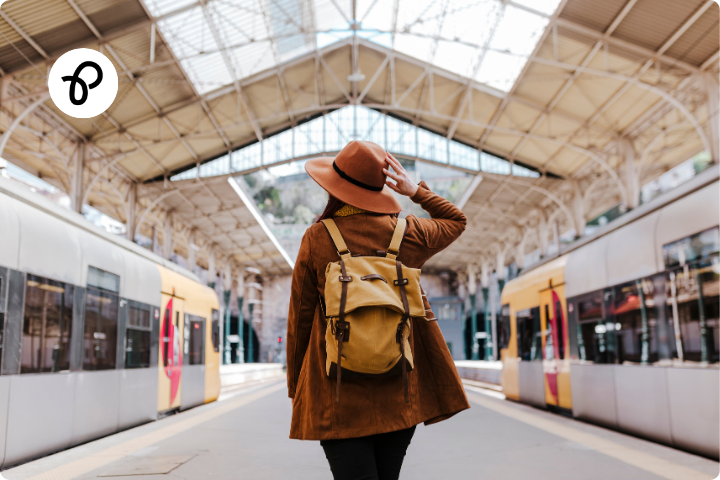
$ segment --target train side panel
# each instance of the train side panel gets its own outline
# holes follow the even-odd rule
[[[0,179],[0,315],[3,319],[2,375],[0,379],[0,465],[8,466],[152,420],[157,419],[159,313],[162,285],[158,264],[163,262],[138,247],[99,230],[77,215],[4,179]],[[23,340],[29,290],[43,281],[56,281],[47,290],[55,292],[70,288],[74,293],[65,299],[72,302],[72,326],[68,333],[67,356],[69,364],[54,373],[20,373],[21,364],[34,355]],[[85,369],[89,354],[92,358],[94,340],[104,340],[102,331],[87,330],[88,274],[91,267],[119,277],[119,281],[109,293],[115,297],[113,310],[117,312],[115,342],[104,342],[115,347],[103,354],[103,358],[116,360],[111,368]],[[139,311],[149,314],[141,327],[149,339],[150,355],[132,364],[126,364],[131,316]],[[207,394],[206,377],[219,386],[217,360],[212,375],[202,375],[197,390],[200,403],[218,396]],[[194,286],[193,291],[210,290],[179,273],[174,273]],[[210,291],[210,304],[217,306],[217,297]],[[200,309],[206,317],[211,318],[210,307]]]
[[[17,269],[20,238],[19,231],[20,227],[19,220],[14,204],[7,196],[0,193],[0,224],[2,227],[2,234],[0,234],[0,266]]]
[[[526,395],[533,398],[538,396],[535,392],[538,379],[528,377],[525,372],[539,373],[540,369],[524,365],[518,354],[518,313],[540,307],[540,291],[547,289],[549,285],[562,285],[564,281],[564,273],[567,257],[563,256],[508,282],[503,290],[502,295],[502,303],[504,310],[506,306],[509,317],[510,336],[507,347],[501,349],[501,359],[503,363],[503,371],[501,377],[501,383],[505,394],[508,398],[519,400]],[[530,393],[525,394],[522,390],[526,390]]]
[[[162,279],[162,295],[160,319],[158,411],[162,412],[177,408],[185,409],[216,399],[219,393],[219,352],[214,351],[212,332],[213,311],[217,311],[219,307],[217,296],[213,290],[162,266],[158,266]],[[196,336],[195,330],[202,330],[202,335]]]
[[[691,194],[677,202],[668,205],[662,209],[656,232],[654,248],[658,265],[663,265],[664,261],[663,254],[663,246],[667,244],[683,238],[690,234],[697,233],[716,226],[720,217],[720,183],[716,182],[698,191]]]
[[[210,324],[206,331],[206,345],[209,346],[205,350],[206,373],[205,377],[204,394],[204,402],[207,403],[214,401],[219,397],[221,385],[219,371],[221,360],[220,345],[219,310],[217,306],[211,310]]]

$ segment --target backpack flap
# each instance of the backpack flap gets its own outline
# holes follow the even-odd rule
[[[344,313],[349,313],[361,307],[383,307],[391,309],[399,313],[405,313],[399,287],[395,283],[398,277],[396,261],[390,258],[376,257],[352,257],[344,260],[347,275],[353,279],[348,283],[348,294]],[[342,289],[340,278],[342,274],[341,266],[337,262],[329,264],[326,269],[325,297],[326,303],[326,316],[331,317],[338,317],[340,313],[340,300]],[[402,266],[403,277],[407,280],[405,288],[408,299],[409,313],[410,317],[424,318],[426,314],[422,299],[420,284],[420,270]]]

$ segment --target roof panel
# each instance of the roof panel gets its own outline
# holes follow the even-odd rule
[[[639,0],[614,32],[613,36],[657,51],[692,15],[707,0],[685,0],[681,1],[671,0]]]
[[[601,1],[593,0],[569,0],[561,12],[560,17],[590,28],[599,32],[605,32],[626,4],[628,0],[605,0]]]
[[[720,8],[716,5],[712,5],[685,34],[681,36],[671,48],[667,52],[668,55],[685,61],[694,65],[702,65],[705,60],[720,49],[720,33],[718,30],[718,18],[720,15]]]

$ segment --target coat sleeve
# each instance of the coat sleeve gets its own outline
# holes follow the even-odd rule
[[[431,191],[427,186],[425,182],[421,182],[416,193],[410,198],[413,202],[418,204],[430,214],[431,219],[412,217],[424,238],[424,242],[428,250],[428,258],[434,255],[447,247],[459,237],[465,229],[467,220],[463,212],[451,202]]]
[[[293,272],[291,288],[291,295],[289,309],[286,347],[288,396],[293,399],[306,351],[309,345],[315,312],[319,298],[316,269],[313,264],[311,252],[310,228],[303,237]]]

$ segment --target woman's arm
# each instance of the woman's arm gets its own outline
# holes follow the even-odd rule
[[[418,204],[431,215],[431,219],[419,218],[414,218],[425,238],[425,242],[429,250],[429,256],[434,255],[448,246],[460,236],[466,227],[467,220],[462,211],[449,201],[431,191],[424,182],[420,182],[416,193],[410,198],[413,202]]]
[[[303,237],[293,272],[288,320],[286,349],[288,396],[294,398],[296,388],[304,358],[310,339],[315,312],[319,297],[316,271],[314,267],[311,254],[310,228]]]
[[[395,182],[386,181],[389,188],[402,195],[408,196],[413,202],[418,204],[431,215],[431,219],[412,218],[423,235],[428,250],[428,257],[447,247],[461,235],[465,228],[467,220],[462,211],[449,201],[431,191],[423,181],[418,186],[410,179],[405,170],[393,156],[387,153],[387,163],[393,168],[394,172],[386,168],[382,171]]]

